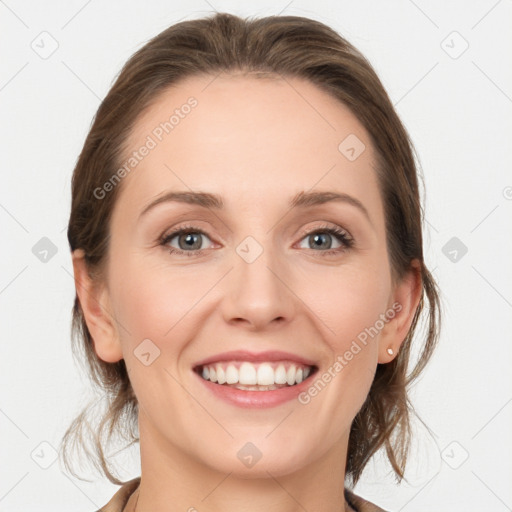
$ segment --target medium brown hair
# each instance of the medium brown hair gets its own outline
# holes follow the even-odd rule
[[[397,356],[389,364],[378,364],[373,382],[366,400],[354,419],[350,433],[345,475],[355,484],[372,455],[383,447],[399,482],[403,478],[411,437],[410,414],[414,411],[406,390],[422,371],[430,358],[438,340],[440,321],[440,302],[437,286],[424,262],[422,243],[423,213],[420,202],[417,171],[412,143],[375,71],[363,55],[335,31],[318,21],[298,16],[273,16],[257,19],[244,19],[221,12],[210,17],[177,23],[150,40],[129,59],[99,107],[75,167],[72,179],[72,203],[67,235],[71,250],[82,249],[91,276],[100,280],[108,251],[110,220],[122,183],[99,200],[93,191],[108,181],[122,162],[128,136],[141,113],[158,100],[160,92],[191,76],[241,71],[248,74],[303,78],[307,80],[349,107],[368,132],[377,156],[377,176],[385,210],[387,245],[393,278],[400,279],[410,270],[412,259],[419,259],[423,291],[412,324]],[[92,427],[86,417],[92,410],[89,404],[74,421],[63,436],[64,462],[68,471],[77,476],[71,467],[69,450],[71,443],[85,450],[88,459],[115,484],[124,483],[111,473],[104,448],[116,433],[131,444],[138,441],[137,424],[138,405],[123,360],[113,363],[104,362],[96,355],[79,300],[75,296],[72,326],[73,351],[85,365],[91,378],[107,405],[98,425]],[[413,337],[426,301],[428,305],[425,312],[425,327],[415,366],[408,372]],[[93,444],[93,454],[87,448],[88,440]]]

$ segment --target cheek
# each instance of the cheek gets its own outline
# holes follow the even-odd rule
[[[369,330],[386,310],[386,301],[389,291],[386,272],[377,266],[353,264],[329,269],[328,273],[321,272],[309,274],[311,281],[301,290],[302,296],[307,297],[306,303],[316,319],[316,328],[321,331],[323,340],[328,349],[329,355],[314,381],[299,398],[301,404],[305,404],[307,413],[312,421],[329,425],[325,435],[326,439],[336,439],[342,431],[348,431],[353,419],[365,401],[372,383],[378,360],[378,335]],[[318,286],[322,281],[325,286]],[[312,286],[313,280],[317,286]]]
[[[210,279],[198,279],[198,276],[189,270],[172,270],[167,267],[151,265],[134,259],[131,263],[127,260],[122,267],[118,266],[111,274],[112,291],[115,291],[114,309],[118,319],[126,329],[119,329],[123,342],[128,341],[130,346],[136,345],[144,339],[149,338],[162,350],[172,346],[174,350],[179,348],[175,341],[182,338],[177,334],[183,334],[183,326],[187,323],[188,315],[193,316],[194,307],[211,286]]]
[[[385,312],[390,289],[387,274],[384,270],[361,268],[345,266],[337,268],[331,267],[325,275],[311,276],[311,280],[306,283],[302,296],[306,297],[306,303],[321,322],[329,344],[335,352],[345,351],[352,341],[367,329],[374,325]]]
[[[142,259],[135,259],[131,262],[127,259],[111,273],[110,278],[115,295],[113,303],[115,314],[121,325],[118,330],[121,341],[123,354],[135,393],[142,407],[151,407],[171,401],[181,404],[180,407],[189,407],[187,397],[178,383],[181,369],[182,354],[190,339],[194,337],[198,327],[194,315],[198,310],[198,302],[212,286],[209,279],[199,279],[190,272],[182,272],[159,266],[149,265]]]
[[[331,415],[335,425],[343,424],[347,418],[353,418],[365,400],[373,380],[378,360],[378,342],[380,330],[374,326],[381,327],[380,315],[385,313],[390,289],[389,274],[380,266],[366,261],[364,265],[357,264],[331,268],[328,274],[324,275],[324,286],[319,287],[321,274],[314,275],[317,286],[309,285],[307,295],[306,289],[302,292],[307,299],[307,303],[318,319],[317,327],[323,334],[323,338],[329,353],[329,362],[317,378],[323,381],[329,390],[312,410],[314,415],[323,414],[317,409],[321,403]],[[313,395],[317,390],[311,390]]]

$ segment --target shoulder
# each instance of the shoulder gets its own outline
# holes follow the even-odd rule
[[[385,510],[355,494],[351,491],[345,488],[345,498],[348,503],[358,512],[386,512]]]
[[[122,512],[128,500],[133,493],[138,487],[140,483],[140,477],[138,477],[124,483],[117,491],[106,505],[105,505],[96,512]]]

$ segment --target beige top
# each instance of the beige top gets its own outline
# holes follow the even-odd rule
[[[107,504],[96,512],[122,512],[132,494],[136,491],[140,483],[140,476],[127,482],[118,490]],[[356,495],[347,489],[345,489],[345,498],[352,508],[357,512],[386,512],[386,511],[371,503]],[[126,512],[133,512],[127,510]]]

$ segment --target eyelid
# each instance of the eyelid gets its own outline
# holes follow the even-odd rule
[[[319,231],[330,230],[335,230],[343,233],[348,239],[353,240],[354,239],[350,232],[345,228],[341,226],[334,223],[330,223],[323,221],[322,225],[314,227],[307,227],[302,229],[299,236],[303,237],[301,239],[305,236],[313,234]]]
[[[204,230],[198,227],[191,224],[184,225],[179,225],[170,229],[166,230],[158,239],[159,244],[163,245],[167,244],[170,240],[187,232],[196,233],[200,234],[210,239],[214,243],[211,236]],[[205,249],[201,249],[196,251],[201,251]],[[195,252],[193,251],[186,251],[189,252]]]
[[[311,228],[302,228],[298,244],[305,238],[314,234],[325,232],[336,238],[341,245],[339,248],[315,251],[314,249],[308,249],[321,255],[340,254],[352,248],[355,244],[355,240],[348,230],[336,224],[323,221],[322,225]],[[172,253],[181,254],[187,254],[187,256],[201,255],[209,249],[195,249],[188,251],[173,247],[169,247],[168,244],[172,239],[186,233],[196,233],[205,236],[212,241],[213,244],[217,244],[207,232],[200,228],[191,224],[186,224],[177,226],[165,231],[159,238],[159,245],[164,246]]]
[[[159,240],[163,239],[172,234],[176,235],[181,231],[192,231],[200,233],[207,236],[211,238],[209,234],[204,230],[197,225],[191,224],[178,224],[177,225],[167,229],[164,232],[159,238]],[[344,232],[349,238],[353,239],[353,237],[349,231],[344,227],[335,223],[330,222],[326,221],[322,221],[323,223],[322,225],[314,227],[306,227],[301,229],[300,234],[301,236],[305,236],[312,233],[322,229],[337,229]]]
[[[332,225],[325,223],[323,225],[315,228],[305,229],[300,237],[299,242],[300,243],[307,237],[320,233],[328,233],[331,237],[336,238],[341,247],[336,248],[330,248],[326,250],[317,251],[313,249],[310,250],[323,256],[339,255],[355,248],[356,246],[355,240],[349,232],[348,230],[336,224]]]

